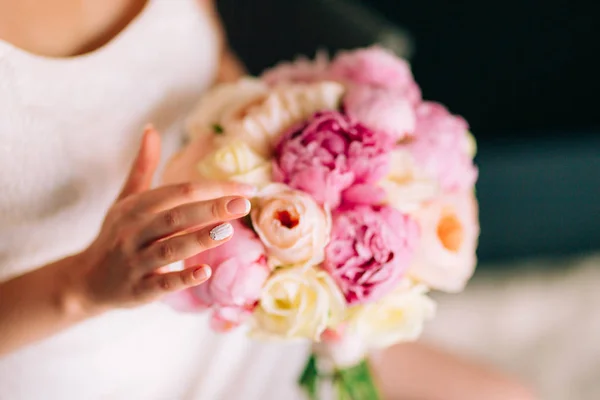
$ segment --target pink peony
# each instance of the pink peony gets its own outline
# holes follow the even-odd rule
[[[363,198],[361,203],[370,203],[380,201],[384,193],[374,189],[370,192],[366,188],[371,187],[387,174],[389,165],[388,150],[392,144],[389,137],[375,132],[334,110],[315,114],[305,125],[286,134],[276,149],[273,172],[275,181],[282,182],[293,188],[304,191],[312,195],[319,204],[328,206],[333,209],[341,203],[345,190],[356,184],[360,193],[369,194],[370,199]],[[349,198],[357,198],[356,190],[354,190]]]
[[[431,102],[424,102],[416,108],[417,121],[414,141],[410,142],[406,147],[414,158],[416,165],[433,178],[437,180],[443,190],[464,190],[472,188],[477,178],[477,170],[472,161],[471,144],[468,132],[468,126],[465,120],[460,117],[450,114],[444,106]]]
[[[347,114],[372,130],[386,134],[396,141],[398,141],[414,134],[416,119],[413,106],[403,94],[394,92],[390,90],[374,88],[367,86],[355,86],[350,88],[344,99],[344,107]]]
[[[340,53],[333,61],[330,67],[330,75],[332,79],[356,85],[363,85],[387,89],[403,94],[412,105],[421,102],[421,92],[413,77],[409,64],[391,52],[379,47],[371,47],[369,48]]]
[[[410,263],[419,238],[419,230],[415,221],[391,207],[360,206],[334,214],[331,240],[326,249],[326,257],[323,265],[336,281],[344,294],[348,305],[359,304],[378,300],[394,289],[404,275]]]
[[[166,300],[168,304],[181,311],[196,311],[210,308],[214,310],[212,323],[213,327],[223,330],[237,325],[242,322],[242,318],[254,305],[260,296],[262,287],[270,272],[266,265],[265,249],[259,239],[254,232],[239,222],[233,222],[235,233],[231,240],[222,245],[199,254],[185,261],[185,265],[189,267],[205,264],[212,268],[212,276],[207,282],[194,288],[179,292],[169,296]]]

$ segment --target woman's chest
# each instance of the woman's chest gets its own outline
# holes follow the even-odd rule
[[[200,96],[213,79],[217,61],[217,44],[211,25],[201,16],[191,14],[196,8],[184,9],[183,2],[157,1],[153,12],[104,49],[86,56],[63,60],[39,58],[0,41],[0,262],[22,252],[42,254],[47,246],[54,246],[52,257],[72,250],[69,243],[75,244],[78,235],[83,243],[92,238],[125,177],[138,146],[144,125],[151,122],[163,133],[163,161],[180,146],[184,119]],[[48,235],[54,235],[53,242],[48,242]],[[170,3],[179,6],[165,9]],[[30,245],[29,249],[24,248],[26,240]]]

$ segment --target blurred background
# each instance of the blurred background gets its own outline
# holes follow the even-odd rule
[[[332,52],[378,43],[409,59],[425,99],[440,101],[468,120],[479,144],[476,162],[481,172],[477,188],[481,211],[480,266],[469,288],[461,295],[439,296],[439,317],[427,327],[426,339],[445,347],[510,371],[535,387],[543,400],[600,400],[600,214],[600,34],[600,7],[597,2],[564,0],[506,0],[502,2],[423,0],[409,3],[397,0],[218,0],[233,48],[254,75],[281,60],[290,60],[299,55],[313,56],[319,48]]]

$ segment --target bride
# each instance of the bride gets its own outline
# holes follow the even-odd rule
[[[255,344],[238,331],[227,335],[212,334],[203,316],[177,314],[157,301],[167,293],[204,283],[211,276],[209,266],[199,266],[172,273],[165,266],[227,241],[233,233],[228,221],[247,215],[252,187],[233,184],[200,184],[183,181],[161,181],[166,163],[181,146],[182,120],[202,92],[215,82],[235,79],[243,70],[227,48],[212,2],[203,0],[0,0],[0,400],[129,399],[292,399],[301,396],[296,381],[307,352],[303,345]],[[530,400],[529,392],[508,378],[416,343],[392,347],[376,365],[384,394],[391,399],[470,400]],[[200,143],[191,143],[170,166],[181,165]]]

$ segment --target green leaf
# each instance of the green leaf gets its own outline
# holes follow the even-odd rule
[[[310,356],[307,362],[299,380],[300,386],[304,388],[308,395],[311,400],[319,400],[317,396],[318,392],[318,380],[319,380],[316,361],[314,354]]]
[[[224,133],[224,129],[223,126],[217,123],[216,123],[212,125],[213,132],[218,135],[220,135]]]

